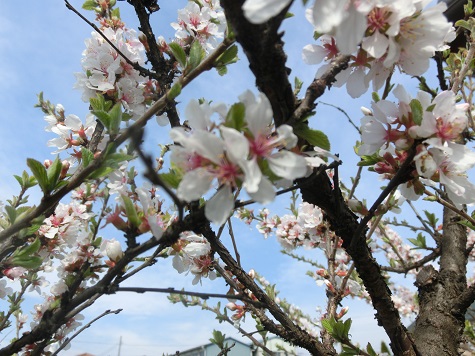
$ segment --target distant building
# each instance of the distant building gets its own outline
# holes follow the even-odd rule
[[[228,353],[228,356],[266,356],[267,354],[261,349],[252,344],[247,344],[230,337],[227,337],[224,342],[228,344],[228,347],[233,346]],[[266,346],[269,350],[273,351],[273,355],[278,356],[296,355],[295,347],[277,337],[268,339]],[[179,352],[179,356],[215,356],[219,354],[221,350],[214,343],[208,343],[194,348]]]

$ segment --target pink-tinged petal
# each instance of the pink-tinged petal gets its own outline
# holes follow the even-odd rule
[[[293,180],[302,177],[306,175],[307,171],[306,161],[304,157],[288,151],[281,151],[268,158],[269,166],[272,171],[278,176],[286,179]]]
[[[181,199],[189,202],[200,199],[210,188],[214,177],[211,173],[207,172],[205,168],[198,168],[193,170],[186,173],[183,178],[178,187],[177,192],[177,196]]]
[[[248,21],[254,24],[261,24],[267,21],[281,12],[292,0],[246,0],[242,7],[244,14]]]
[[[262,204],[266,204],[272,202],[275,198],[275,190],[273,184],[266,177],[262,177],[260,181],[258,189],[254,192],[252,193],[248,192],[251,198],[257,202]]]
[[[242,160],[246,160],[249,154],[249,142],[242,133],[232,128],[221,126],[220,129],[222,138],[223,138],[226,149],[226,154],[235,164]]]
[[[223,225],[232,213],[234,206],[234,197],[231,190],[230,186],[224,186],[217,191],[217,193],[205,204],[205,215],[208,220],[215,224],[219,225]]]

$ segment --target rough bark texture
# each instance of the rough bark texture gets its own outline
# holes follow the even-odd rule
[[[467,289],[466,272],[467,255],[466,250],[467,235],[465,227],[457,223],[461,218],[449,209],[444,208],[443,233],[441,244],[440,270],[430,278],[418,278],[420,312],[416,322],[416,327],[414,333],[415,341],[418,348],[423,355],[459,355],[458,350],[464,325],[464,315],[467,307],[457,307],[459,298]]]
[[[232,27],[235,33],[236,39],[241,45],[250,63],[250,68],[256,78],[256,85],[266,95],[270,102],[273,110],[276,126],[279,126],[287,121],[294,111],[296,103],[292,88],[288,78],[291,70],[285,66],[287,57],[283,49],[282,34],[277,31],[286,13],[286,9],[279,15],[263,25],[254,25],[250,23],[245,19],[241,8],[244,0],[222,0],[221,4],[225,11],[228,22]]]

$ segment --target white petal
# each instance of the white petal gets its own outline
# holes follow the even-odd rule
[[[257,163],[256,158],[251,160],[247,160],[239,162],[239,165],[243,171],[245,175],[243,186],[248,193],[252,193],[256,192],[259,188],[259,184],[262,178],[262,173]]]
[[[179,198],[188,202],[199,199],[210,189],[214,176],[203,168],[198,168],[185,174],[177,189],[177,194]]]
[[[255,24],[259,24],[263,23],[280,13],[292,0],[247,0],[243,5],[244,16],[246,17],[248,21]]]
[[[246,160],[249,154],[249,142],[242,133],[232,128],[221,126],[220,131],[226,147],[226,155],[235,163],[236,163],[242,160]]]
[[[232,213],[234,206],[234,197],[229,186],[224,186],[206,203],[205,208],[205,215],[208,220],[215,224],[219,225],[223,225]]]
[[[279,177],[291,180],[305,176],[307,172],[306,161],[304,157],[288,151],[281,151],[268,158],[269,166],[272,171]]]
[[[263,177],[260,181],[258,189],[254,192],[252,193],[248,192],[251,198],[257,202],[262,204],[266,204],[271,202],[274,200],[275,196],[275,192],[274,187],[270,181],[265,177]]]
[[[318,64],[323,61],[323,59],[327,56],[328,52],[324,47],[315,45],[314,44],[305,45],[302,51],[302,58],[305,63],[310,65],[317,64]]]
[[[362,48],[366,51],[373,57],[377,59],[381,58],[385,54],[387,49],[389,45],[389,39],[378,31],[376,31],[373,35],[364,39],[362,43]]]

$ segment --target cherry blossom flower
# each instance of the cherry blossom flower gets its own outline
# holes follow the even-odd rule
[[[169,255],[174,254],[173,262],[173,266],[180,274],[185,272],[194,274],[195,276],[192,283],[194,285],[201,281],[201,277],[207,277],[212,280],[216,278],[216,274],[212,268],[214,261],[212,257],[212,253],[211,248],[207,240],[203,237],[188,232],[186,233],[182,233],[178,242],[173,245],[169,250]]]
[[[245,108],[245,119],[243,132],[223,124],[218,125],[220,138],[214,132],[210,118],[211,114],[221,108],[212,109],[207,104],[198,106],[196,102],[190,103],[187,113],[192,131],[181,128],[173,128],[169,134],[176,144],[172,148],[172,162],[183,171],[184,175],[177,189],[178,198],[191,202],[200,198],[212,188],[213,182],[217,181],[218,190],[206,204],[205,213],[209,220],[217,224],[223,224],[230,215],[234,205],[234,190],[243,187],[252,198],[261,203],[268,203],[274,199],[275,193],[271,179],[262,173],[261,164],[267,164],[270,170],[278,177],[291,180],[304,176],[307,172],[307,164],[304,157],[289,151],[298,142],[289,125],[283,125],[274,130],[272,123],[272,111],[269,101],[262,93],[256,98],[249,90],[239,97]]]

